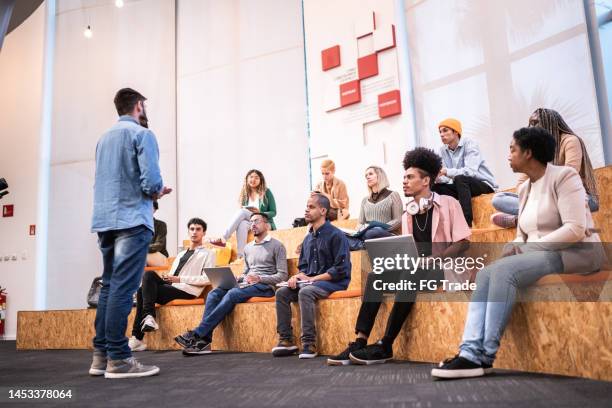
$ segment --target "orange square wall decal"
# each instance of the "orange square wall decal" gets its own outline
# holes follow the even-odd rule
[[[401,113],[401,107],[400,90],[394,90],[389,92],[378,95],[378,106],[379,114],[380,118],[390,117]]]
[[[321,52],[322,62],[322,71],[326,71],[341,65],[340,51],[340,47],[341,46],[337,45],[324,50]]]
[[[357,103],[361,101],[361,95],[360,80],[352,80],[354,81],[347,82],[340,85],[340,98],[342,107]]]
[[[358,77],[360,80],[374,76],[378,75],[379,71],[378,70],[378,62],[377,55],[378,54],[375,53],[359,58],[358,59]]]

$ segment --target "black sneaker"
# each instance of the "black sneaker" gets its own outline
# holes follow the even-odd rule
[[[350,359],[353,363],[362,365],[381,364],[385,363],[393,358],[393,353],[391,348],[385,348],[380,340],[377,343],[370,345],[350,353],[349,356]]]
[[[196,334],[197,339],[190,346],[183,349],[183,355],[199,355],[208,354],[212,353],[211,347],[211,343],[209,340],[197,337]]]
[[[295,354],[298,348],[292,340],[280,340],[278,344],[272,349],[272,353],[274,357],[280,357],[289,356]]]
[[[432,377],[445,379],[462,378],[470,378],[483,376],[485,373],[483,366],[479,364],[474,363],[471,361],[457,355],[453,358],[444,361],[441,366],[432,369],[431,373]]]
[[[299,354],[299,359],[309,359],[317,357],[318,354],[317,349],[315,344],[308,344],[304,345],[300,353]]]
[[[349,353],[356,351],[365,347],[363,343],[357,342],[351,342],[346,349],[336,356],[332,356],[327,359],[327,365],[334,366],[342,366],[351,364],[351,361],[349,357]]]
[[[484,364],[483,362],[482,367],[485,375],[490,374],[493,372],[493,368],[492,364]]]
[[[192,346],[195,341],[197,334],[193,331],[189,330],[181,335],[176,336],[174,339],[182,348],[186,348]]]

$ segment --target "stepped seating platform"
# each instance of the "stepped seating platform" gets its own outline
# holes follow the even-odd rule
[[[500,368],[576,376],[612,381],[612,268],[607,267],[600,272],[589,275],[549,275],[519,294],[522,302],[517,303],[504,336],[495,366]],[[426,362],[435,362],[455,354],[461,340],[470,292],[419,293],[418,301],[395,344],[395,358]],[[82,310],[23,311],[18,314],[17,349],[91,349],[95,309]],[[319,302],[317,312],[318,346],[321,354],[335,354],[354,338],[354,326],[361,301],[362,285],[369,270],[369,260],[365,251],[351,253],[353,282],[347,290]],[[265,298],[238,305],[213,334],[213,349],[246,352],[268,352],[277,343],[275,306],[273,298]],[[197,325],[203,313],[204,299],[190,301],[181,301],[158,308],[159,331],[147,335],[146,341],[150,350],[178,350],[173,337]],[[517,232],[490,226],[488,218],[492,212],[486,204],[491,195],[474,198],[475,221],[472,242],[502,243],[513,239]],[[601,210],[593,216],[603,241],[610,242],[611,192],[605,189],[612,179],[612,167],[595,170],[600,190]],[[272,232],[287,246],[289,273],[297,272],[297,256],[290,256],[306,233],[306,229],[297,228]],[[371,339],[381,338],[392,303],[392,298],[386,298],[381,308]],[[299,338],[299,320],[298,305],[293,305],[294,335]],[[346,220],[341,227],[352,228],[356,225],[355,220]],[[242,264],[230,265],[235,274],[242,273]],[[134,314],[133,310],[128,327],[129,334]],[[489,215],[481,216],[487,210]]]

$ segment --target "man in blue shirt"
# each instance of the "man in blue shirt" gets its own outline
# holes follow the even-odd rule
[[[439,129],[440,135],[443,145],[439,151],[443,161],[443,166],[432,189],[435,193],[451,196],[458,200],[461,205],[467,223],[471,228],[473,219],[471,199],[482,194],[493,193],[498,187],[491,172],[486,165],[478,145],[475,141],[462,137],[462,125],[457,119],[448,118],[439,123]]]
[[[107,378],[123,378],[151,376],[159,372],[159,367],[142,365],[132,357],[126,336],[127,318],[132,308],[133,296],[140,284],[145,264],[148,247],[154,232],[153,215],[153,201],[173,191],[163,185],[159,167],[159,151],[155,135],[141,124],[146,125],[145,97],[133,89],[125,88],[118,91],[114,99],[115,106],[120,117],[118,122],[101,137],[96,148],[96,164],[92,232],[96,232],[103,260],[103,282],[96,314],[93,361],[88,373],[95,376],[103,375]]]
[[[330,200],[322,194],[314,193],[308,200],[305,212],[305,221],[312,225],[302,244],[298,265],[299,273],[289,279],[286,287],[281,287],[276,293],[277,331],[279,335],[279,344],[271,350],[275,357],[293,355],[297,350],[293,338],[293,332],[291,324],[291,302],[299,302],[301,317],[301,334],[302,349],[298,358],[313,358],[317,356],[316,339],[315,314],[316,301],[326,298],[335,291],[346,290],[350,282],[351,268],[349,245],[345,234],[325,219],[330,209]]]

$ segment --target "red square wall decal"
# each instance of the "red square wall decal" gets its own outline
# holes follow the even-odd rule
[[[326,49],[321,52],[322,62],[322,70],[325,71],[337,67],[341,65],[340,52],[340,47],[341,46],[337,45]]]
[[[10,204],[11,205],[4,205],[3,208],[2,216],[5,217],[13,217],[14,213],[14,205]]]
[[[400,90],[394,90],[389,92],[378,95],[378,106],[379,114],[380,118],[390,117],[401,113],[401,107]]]
[[[342,107],[357,103],[361,101],[361,97],[360,80],[352,80],[354,81],[347,82],[340,85],[340,98]]]
[[[378,75],[378,65],[377,52],[363,57],[358,58],[358,77],[360,80],[363,79]]]

